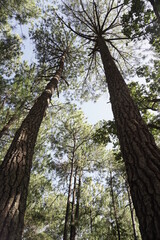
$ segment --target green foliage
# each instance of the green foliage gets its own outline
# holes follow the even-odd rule
[[[122,18],[123,29],[123,33],[128,37],[132,39],[134,39],[138,38],[138,40],[143,39],[149,39],[149,41],[155,48],[158,52],[160,49],[159,45],[160,35],[160,27],[159,22],[155,20],[155,15],[154,10],[156,9],[158,12],[157,3],[153,3],[155,4],[155,9],[154,7],[142,0],[136,0],[134,1],[130,1],[132,2],[126,1],[125,4],[129,6],[129,11],[124,14]],[[151,2],[152,5],[152,1],[147,1]]]
[[[17,21],[22,24],[23,24],[27,23],[30,18],[34,18],[35,19],[38,15],[40,13],[38,8],[34,0],[1,0],[0,3],[1,6],[0,11],[0,22],[4,24],[6,24],[8,21],[9,20],[14,18]]]
[[[5,1],[1,0],[0,3],[1,6],[0,11],[0,24],[1,22],[0,29],[1,38],[0,43],[0,74],[5,74],[6,76],[10,76],[14,71],[14,69],[17,69],[19,64],[21,55],[22,55],[21,48],[22,40],[18,34],[13,33],[15,28],[17,24],[24,24],[28,23],[31,18],[37,18],[40,13],[40,11],[36,5],[35,1],[33,0],[26,0],[28,1],[20,0],[13,0]]]
[[[68,99],[73,98],[73,88],[75,91],[75,86],[77,87],[80,85],[77,80],[78,76],[80,73],[84,63],[83,52],[80,48],[78,43],[75,43],[76,38],[70,30],[69,32],[64,25],[56,16],[55,10],[53,8],[49,8],[46,15],[44,15],[44,19],[34,26],[34,28],[30,31],[30,35],[35,44],[35,48],[36,57],[38,61],[38,73],[37,78],[41,80],[41,79],[50,80],[54,74],[57,69],[57,65],[60,57],[65,50],[67,50],[67,57],[65,62],[65,66],[62,77],[59,83],[59,91],[64,93]],[[80,51],[77,51],[77,47],[78,47]],[[63,90],[67,91],[66,94]],[[69,88],[68,92],[67,88]],[[76,94],[78,92],[78,88]]]
[[[130,89],[133,97],[137,104],[142,114],[144,119],[147,123],[150,128],[151,128],[152,132],[156,139],[157,141],[158,139],[159,131],[160,127],[159,110],[159,101],[160,103],[159,95],[160,89],[159,85],[160,71],[160,63],[157,59],[156,61],[155,59],[153,67],[151,66],[143,66],[137,69],[137,75],[140,77],[145,77],[146,83],[141,85],[136,82],[132,82],[129,86]]]
[[[110,141],[108,130],[108,128],[107,128],[105,123],[104,125],[104,120],[103,122],[100,122],[99,125],[96,130],[94,134],[93,135],[93,141],[96,143],[107,145],[108,141]]]
[[[99,122],[99,124],[97,124],[95,133],[93,135],[93,139],[95,143],[97,143],[107,145],[108,142],[113,142],[114,138],[115,138],[116,132],[115,123],[112,121],[111,120],[107,121],[103,120],[104,121]]]
[[[148,9],[148,8],[146,9],[144,1],[138,0],[134,1],[131,1],[130,11],[123,15],[122,21],[123,23],[123,31],[125,35],[132,38],[134,35],[138,35],[141,36],[142,32],[144,35],[143,29],[148,22],[149,22],[152,15],[152,10]],[[125,2],[126,6],[128,3],[129,2]]]
[[[140,78],[145,78],[145,82],[144,84],[140,84],[137,82],[131,82],[128,86],[132,95],[132,96],[138,107],[143,117],[143,118],[148,125],[148,126],[151,130],[157,142],[159,142],[160,119],[159,112],[159,106],[160,98],[159,100],[160,87],[159,83],[160,75],[160,62],[156,59],[153,64],[155,65],[147,66],[145,65],[138,68],[137,71],[137,76]],[[98,143],[108,144],[107,143],[108,141],[112,142],[114,148],[118,146],[118,140],[116,136],[117,134],[115,124],[115,122],[110,120],[108,121],[101,121],[97,127],[97,129],[93,136],[94,141]]]
[[[49,110],[49,114],[46,118],[41,128],[36,146],[29,192],[24,233],[23,239],[61,239],[63,236],[64,223],[67,199],[69,174],[70,176],[71,163],[72,157],[74,160],[74,173],[77,171],[82,174],[82,183],[80,191],[80,197],[79,220],[77,224],[77,239],[116,239],[116,234],[115,217],[113,213],[113,206],[110,194],[110,178],[109,171],[112,170],[113,174],[113,183],[116,205],[121,232],[121,236],[123,240],[133,239],[132,236],[129,207],[126,207],[128,203],[125,186],[125,180],[124,167],[122,161],[115,161],[114,156],[111,152],[108,152],[102,144],[94,143],[92,138],[93,132],[97,130],[87,123],[81,111],[76,111],[75,107],[61,104],[54,108],[53,111]],[[49,143],[51,140],[51,146]]]
[[[2,37],[0,41],[0,74],[3,75],[10,76],[12,72],[13,74],[13,69],[17,69],[17,67],[19,63],[21,54],[22,54],[20,46],[21,42],[21,40],[18,35],[13,35],[10,33],[6,33],[5,36]]]

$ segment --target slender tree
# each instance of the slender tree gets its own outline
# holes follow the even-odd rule
[[[71,216],[71,220],[70,235],[70,240],[75,240],[76,234],[76,225],[75,218],[75,214],[76,208],[75,210],[76,202],[75,204],[76,200],[76,192],[77,188],[76,190],[77,186],[77,168],[75,169],[74,178],[74,184],[72,192],[72,200],[71,204],[72,202]]]
[[[75,160],[74,167],[80,167],[77,176],[75,208],[75,214],[74,219],[76,231],[76,239],[86,239],[116,239],[116,227],[110,193],[109,174],[105,175],[108,173],[108,162],[113,161],[113,170],[114,174],[113,183],[113,188],[117,213],[122,239],[128,240],[133,238],[133,234],[131,230],[131,224],[129,208],[126,204],[128,203],[127,195],[123,186],[123,174],[120,170],[122,167],[122,163],[115,164],[114,156],[104,148],[106,155],[102,156],[102,147],[94,144],[90,145],[93,140],[87,137],[91,133],[90,129],[86,134],[78,135],[82,130],[84,124],[77,122],[74,125],[75,116],[68,112],[69,105],[62,105],[64,110],[58,111],[59,107],[50,108],[50,111],[41,127],[35,150],[30,185],[30,190],[28,200],[26,220],[26,225],[24,231],[24,238],[38,239],[42,238],[47,240],[54,239],[61,239],[64,235],[64,224],[66,213],[66,209],[69,186],[69,181],[71,170],[71,162],[74,146],[72,133],[75,132],[74,126],[77,130],[76,147],[83,141],[85,136],[88,140],[81,145],[75,152]],[[71,190],[70,209],[68,217],[68,239],[70,239],[70,225],[72,202],[72,192]],[[45,154],[53,149],[54,157]],[[66,122],[66,118],[71,121],[69,126]],[[53,109],[55,114],[51,116],[50,114]],[[54,140],[50,146],[49,139]],[[79,176],[81,180],[80,187],[78,181]],[[109,213],[109,209],[112,209],[111,216]],[[110,229],[113,222],[113,231]],[[74,183],[74,177],[72,183],[72,190]],[[52,181],[51,188],[48,186]],[[78,113],[78,120],[81,118]],[[64,129],[61,125],[64,124]],[[48,176],[48,170],[50,173]],[[49,178],[51,182],[48,182]]]
[[[56,168],[59,176],[65,176],[69,171],[69,181],[67,193],[68,200],[67,201],[64,229],[63,239],[75,239],[81,235],[81,227],[78,227],[82,224],[83,227],[83,214],[81,215],[82,210],[81,203],[81,196],[82,192],[81,189],[83,186],[83,182],[87,174],[91,174],[91,171],[96,171],[96,167],[94,166],[94,162],[100,160],[105,159],[105,147],[103,146],[95,145],[93,142],[92,135],[94,131],[88,123],[84,122],[84,116],[81,111],[75,111],[75,108],[73,108],[69,115],[67,112],[62,114],[62,119],[58,120],[57,126],[53,133],[52,141],[54,148],[55,152],[55,156],[61,163],[57,164]],[[66,165],[68,167],[62,167]],[[63,183],[65,180],[63,177]],[[81,179],[83,175],[83,180]],[[70,236],[68,235],[70,231]]]
[[[81,177],[81,172],[79,173],[78,186],[76,194],[76,208],[75,215],[75,219],[76,229],[79,221],[79,216],[80,204],[81,190],[81,181],[82,175]]]
[[[69,180],[68,195],[67,201],[66,212],[65,218],[64,231],[63,240],[67,240],[68,232],[68,224],[70,213],[70,206],[71,200],[72,184],[73,173],[74,167],[74,150],[73,153],[73,157],[71,163],[71,170]]]
[[[137,216],[139,221],[141,234],[143,240],[156,239],[160,239],[160,203],[159,199],[160,191],[160,152],[153,138],[141,116],[138,109],[130,95],[128,88],[110,52],[109,47],[113,47],[121,55],[120,51],[117,46],[116,48],[115,41],[125,39],[125,36],[117,34],[114,30],[121,25],[119,18],[124,5],[118,1],[109,1],[108,5],[105,5],[105,1],[98,1],[84,4],[82,0],[80,0],[79,5],[76,5],[74,10],[72,6],[66,5],[66,8],[72,16],[72,23],[68,24],[64,22],[74,33],[90,42],[94,42],[94,46],[91,51],[93,55],[97,50],[100,54],[104,69],[110,95],[110,99],[114,116],[122,154],[125,164],[132,197]],[[116,12],[113,18],[109,21],[110,13],[115,10]],[[81,26],[83,33],[80,29],[76,30],[76,25]],[[105,7],[105,15],[104,12],[104,5]]]
[[[109,173],[110,175],[110,191],[112,202],[113,210],[113,214],[115,219],[117,234],[117,239],[120,240],[121,238],[120,229],[117,213],[117,211],[115,199],[113,187],[113,178],[114,178],[111,168]]]
[[[26,207],[26,203],[28,187],[30,175],[32,164],[32,159],[34,151],[34,148],[40,126],[52,95],[54,91],[57,87],[58,82],[62,74],[65,58],[68,51],[64,51],[60,61],[59,66],[54,76],[48,84],[43,92],[40,97],[38,97],[35,103],[19,129],[17,131],[10,147],[0,167],[0,179],[1,183],[0,192],[0,216],[1,220],[0,225],[0,239],[5,240],[9,239],[12,240],[20,240],[22,235],[24,220],[24,215]]]
[[[134,216],[134,210],[132,204],[133,206],[132,201],[129,188],[128,184],[126,182],[126,186],[128,197],[129,205],[131,217],[132,224],[133,234],[134,240],[137,240],[138,239],[136,231],[135,223]]]

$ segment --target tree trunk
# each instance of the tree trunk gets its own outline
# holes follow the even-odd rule
[[[81,191],[81,175],[79,175],[78,187],[77,194],[77,201],[76,208],[76,212],[75,217],[77,222],[79,219],[79,213],[80,199],[81,193],[80,195]]]
[[[134,210],[132,206],[133,205],[132,202],[130,194],[130,190],[128,184],[129,183],[126,183],[126,187],[128,196],[129,205],[131,217],[132,224],[133,234],[134,240],[138,240],[138,238],[136,232],[135,224],[134,215]]]
[[[20,240],[22,234],[24,222],[24,216],[26,207],[26,203],[28,188],[34,148],[40,126],[51,97],[57,84],[62,72],[66,53],[64,53],[61,59],[59,67],[55,75],[52,79],[47,85],[45,89],[41,95],[36,101],[34,105],[20,127],[17,131],[9,149],[0,167],[0,183],[1,181],[0,190],[0,240]]]
[[[153,137],[149,131],[141,116],[137,107],[134,103],[130,95],[128,88],[115,63],[103,38],[102,37],[98,39],[98,43],[108,85],[112,107],[122,154],[124,159],[133,202],[140,226],[141,235],[143,240],[156,240],[160,239],[160,151],[156,145]]]
[[[71,195],[72,186],[73,170],[74,165],[73,161],[74,161],[72,158],[71,166],[71,170],[69,182],[68,195],[67,204],[66,211],[65,220],[64,231],[63,240],[67,240],[68,230],[68,222],[70,209]]]
[[[76,189],[77,173],[77,168],[75,171],[74,181],[74,185],[72,195],[73,196],[72,199],[72,206],[71,217],[71,221],[70,236],[70,240],[75,240],[76,233],[75,220],[75,203],[76,193]]]
[[[78,186],[76,198],[76,203],[75,218],[75,238],[77,234],[77,230],[79,223],[79,212],[80,202],[80,198],[81,194],[80,196],[81,190],[81,172],[79,176]]]
[[[89,214],[90,218],[90,225],[91,235],[93,232],[93,224],[92,213],[92,209],[90,207],[90,214],[89,212],[90,216]]]
[[[117,212],[115,200],[114,196],[113,183],[113,178],[111,170],[110,171],[110,191],[111,189],[110,193],[111,191],[112,204],[114,213],[115,223],[116,221],[116,226],[117,234],[116,235],[118,236],[118,240],[120,240],[121,239],[120,234],[119,222],[118,221]]]

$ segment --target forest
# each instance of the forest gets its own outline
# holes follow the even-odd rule
[[[0,143],[0,240],[160,240],[160,98],[160,0],[13,0],[0,0]],[[107,119],[103,119],[103,113],[91,122],[83,110],[83,106],[90,102],[96,117],[96,104],[102,96],[106,96],[99,102],[106,113]],[[111,106],[113,117],[109,116],[109,108],[104,106]],[[90,110],[88,106],[88,115]]]

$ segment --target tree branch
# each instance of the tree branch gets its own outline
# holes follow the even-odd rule
[[[66,7],[72,12],[73,16],[85,25],[93,32],[95,32],[95,31],[92,25],[88,22],[86,18],[83,19],[86,21],[84,21],[75,14],[74,10],[65,3],[63,2]]]
[[[92,19],[87,12],[84,7],[82,0],[80,0],[80,4],[84,12],[92,24],[92,26],[94,27],[96,34],[97,32],[97,27],[93,21],[92,20]]]
[[[122,4],[115,6],[117,7],[112,7],[114,2],[114,0],[112,0],[111,7],[107,12],[105,18],[104,16],[104,20],[102,24],[101,29],[103,32],[103,28],[109,15],[111,11],[121,6]]]
[[[79,36],[88,40],[96,42],[95,41],[97,40],[95,40],[93,35],[85,35],[79,32],[78,32],[71,27],[70,25],[66,24],[66,22],[57,14],[56,14],[59,19],[63,22],[63,24],[73,32]]]
[[[100,20],[99,22],[100,18],[98,12],[96,3],[95,2],[94,0],[93,3],[95,9],[96,17],[98,25],[98,28],[99,32],[101,28],[100,25]]]
[[[116,16],[109,26],[105,29],[103,30],[103,34],[112,27],[115,22],[117,19],[120,13],[122,8],[123,8],[124,5],[123,4],[117,5],[116,9],[117,8],[120,7],[120,9],[118,11]]]

